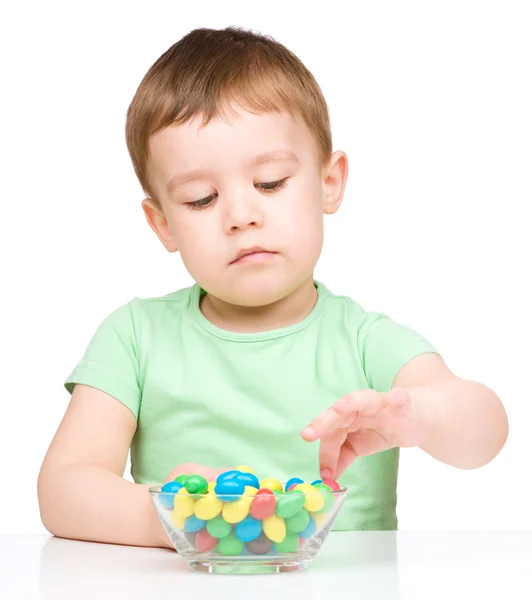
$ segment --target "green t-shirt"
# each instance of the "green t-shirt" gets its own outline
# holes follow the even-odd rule
[[[86,384],[105,391],[128,407],[137,419],[137,428],[131,447],[132,478],[139,483],[160,484],[174,467],[183,462],[193,462],[216,468],[246,464],[255,470],[259,478],[274,477],[281,480],[297,477],[309,482],[319,478],[319,442],[309,443],[301,439],[300,430],[343,395],[361,389],[389,390],[396,374],[407,361],[422,353],[436,352],[431,344],[417,333],[379,313],[366,311],[349,298],[333,294],[317,281],[318,299],[311,313],[299,323],[272,331],[247,334],[228,332],[213,325],[200,311],[199,302],[203,290],[197,285],[156,298],[134,299],[112,312],[97,329],[82,359],[64,384],[71,394],[76,383]],[[397,529],[396,500],[399,448],[355,460],[338,481],[349,488],[348,496],[333,529]]]

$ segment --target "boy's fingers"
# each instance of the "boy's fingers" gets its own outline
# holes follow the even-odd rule
[[[347,432],[346,429],[336,429],[336,430],[322,437],[320,442],[319,455],[320,474],[323,479],[330,478],[335,479],[336,477],[338,461],[342,446],[347,436]]]
[[[355,412],[359,413],[363,416],[372,416],[378,413],[385,405],[386,394],[372,390],[362,390],[345,395],[334,403],[332,408],[338,415],[346,415]]]
[[[320,414],[306,427],[301,432],[301,437],[306,441],[311,442],[323,437],[324,436],[346,426],[346,424],[352,420],[352,415],[340,415],[332,408],[330,408]]]

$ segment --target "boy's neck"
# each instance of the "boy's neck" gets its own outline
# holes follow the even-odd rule
[[[237,333],[255,333],[274,330],[292,325],[305,319],[315,306],[318,295],[312,276],[287,296],[269,305],[254,307],[239,306],[227,303],[209,294],[204,294],[200,299],[200,309],[203,315],[215,326],[225,330]]]

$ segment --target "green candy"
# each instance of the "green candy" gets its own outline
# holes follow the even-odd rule
[[[278,543],[274,543],[274,549],[279,553],[291,553],[296,552],[299,548],[299,535],[296,533],[287,533],[283,541]]]
[[[177,477],[173,480],[179,483],[184,486],[188,475],[181,475]]]
[[[285,492],[281,490],[272,490],[274,495],[276,496],[280,496],[285,495]]]
[[[205,478],[199,475],[188,475],[185,480],[184,486],[189,493],[190,494],[206,494],[208,487],[208,483]]]
[[[239,539],[234,532],[219,540],[217,545],[217,549],[222,555],[231,556],[235,556],[241,554],[244,548],[244,542]]]
[[[327,513],[331,508],[334,504],[335,500],[335,495],[331,493],[332,489],[327,485],[322,483],[314,485],[315,488],[323,492],[323,497],[325,502],[323,508],[316,512],[319,514]]]
[[[220,539],[225,537],[229,535],[232,531],[232,525],[224,520],[222,516],[220,515],[212,519],[207,522],[206,528],[208,532],[212,537]]]
[[[299,533],[305,529],[309,523],[310,517],[309,513],[305,509],[301,509],[300,511],[293,516],[285,520],[287,532],[294,533]]]
[[[277,497],[277,504],[276,511],[277,515],[285,519],[292,517],[302,509],[306,499],[305,494],[300,490],[293,490],[286,493],[282,496]]]

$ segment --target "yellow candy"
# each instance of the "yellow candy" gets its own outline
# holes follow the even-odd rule
[[[216,485],[216,481],[212,481],[208,483],[208,489],[207,493],[214,493],[214,489]]]
[[[235,470],[243,472],[250,473],[254,475],[256,475],[256,473],[248,466],[244,465],[240,465],[235,468]]]
[[[315,512],[319,511],[323,507],[325,503],[325,499],[321,493],[315,488],[310,484],[306,483],[296,485],[294,489],[302,491],[305,495],[305,500],[304,507],[307,511],[311,512]]]
[[[252,498],[252,496],[247,498],[243,497],[235,501],[225,503],[222,510],[222,515],[225,521],[233,524],[242,521],[249,513]]]
[[[310,515],[315,521],[318,528],[321,528],[323,524],[327,521],[328,515],[327,513],[310,513]]]
[[[273,478],[269,478],[262,480],[260,483],[260,488],[262,489],[266,489],[282,491],[283,489],[281,482]]]
[[[219,515],[223,507],[223,501],[218,498],[215,494],[207,494],[197,501],[194,507],[194,513],[199,519],[206,520],[212,519]]]
[[[184,525],[187,518],[179,516],[179,515],[174,508],[171,513],[171,522],[173,526],[177,529],[183,530],[184,529]]]
[[[280,543],[285,539],[286,535],[286,529],[285,520],[277,515],[275,513],[263,520],[263,529],[266,536],[272,541],[276,543]]]
[[[248,496],[253,496],[257,493],[258,489],[252,486],[245,486],[244,495],[245,496],[250,497]]]
[[[183,486],[174,497],[174,511],[178,517],[186,519],[194,514],[195,499],[192,497],[190,497],[188,491]]]

